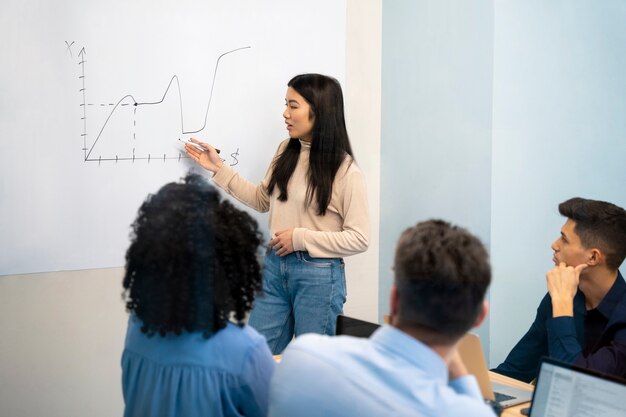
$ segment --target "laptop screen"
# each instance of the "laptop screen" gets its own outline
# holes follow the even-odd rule
[[[626,381],[592,371],[549,359],[544,359],[541,365],[540,371],[532,402],[530,417],[591,416],[614,417],[626,417]]]
[[[342,315],[338,315],[336,325],[336,335],[348,335],[358,337],[369,337],[380,325],[378,324]]]

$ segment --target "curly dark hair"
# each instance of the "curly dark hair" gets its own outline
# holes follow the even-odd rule
[[[136,219],[132,225],[131,242],[126,254],[126,269],[123,281],[123,296],[128,311],[135,314],[143,323],[142,331],[148,335],[173,333],[178,335],[184,330],[190,332],[201,331],[207,339],[225,326],[231,319],[241,326],[254,301],[255,293],[261,289],[261,274],[257,254],[262,238],[257,222],[247,213],[236,208],[227,200],[222,201],[219,192],[199,175],[189,173],[181,183],[169,183],[162,187],[157,194],[148,196],[140,208]]]
[[[402,322],[421,329],[431,334],[432,339],[447,343],[453,342],[464,333],[471,328],[481,311],[485,294],[491,280],[491,270],[488,254],[481,241],[465,229],[441,220],[428,220],[404,231],[398,242],[394,260],[395,282],[398,293],[398,317]]]

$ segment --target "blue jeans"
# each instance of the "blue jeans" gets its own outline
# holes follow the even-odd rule
[[[296,337],[305,333],[313,333],[335,335],[336,316],[343,313],[343,305],[346,300],[345,266],[342,258],[313,258],[306,252],[295,252],[283,257],[277,256],[273,250],[268,249],[265,257],[263,271],[263,292],[257,297],[248,323],[265,337],[273,354],[280,354],[295,335]]]

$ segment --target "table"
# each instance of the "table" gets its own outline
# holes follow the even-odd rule
[[[489,376],[491,381],[498,382],[521,388],[530,390],[534,390],[534,386],[530,384],[490,371]],[[515,406],[507,408],[502,412],[501,416],[506,417],[522,416],[519,410],[530,406],[530,401],[522,404]]]

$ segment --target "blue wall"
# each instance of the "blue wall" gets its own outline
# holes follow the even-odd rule
[[[380,314],[387,313],[394,243],[402,229],[428,217],[441,217],[470,228],[490,247],[494,274],[490,295],[491,309],[489,324],[480,329],[483,339],[489,338],[491,365],[498,364],[531,323],[539,300],[546,292],[544,273],[552,266],[550,244],[556,238],[563,222],[555,207],[562,201],[575,195],[611,201],[626,207],[626,23],[626,2],[621,1],[541,0],[511,1],[407,1],[388,0],[383,2],[381,184]]]
[[[534,317],[536,307],[546,291],[545,272],[552,267],[550,245],[558,236],[564,219],[558,215],[557,205],[572,196],[606,200],[626,208],[626,1],[533,1],[495,1],[495,10],[492,166],[492,208],[491,229],[492,257],[495,276],[491,292],[491,358],[493,364],[499,363],[527,328]]]
[[[383,6],[382,76],[382,104],[380,240],[380,313],[388,313],[388,295],[392,280],[391,268],[395,243],[400,233],[406,228],[420,221],[435,217],[442,218],[467,227],[489,245],[490,233],[491,130],[492,107],[493,15],[490,1],[467,2],[434,0],[430,1],[384,1]],[[483,339],[487,338],[488,326],[483,325],[481,331]]]

